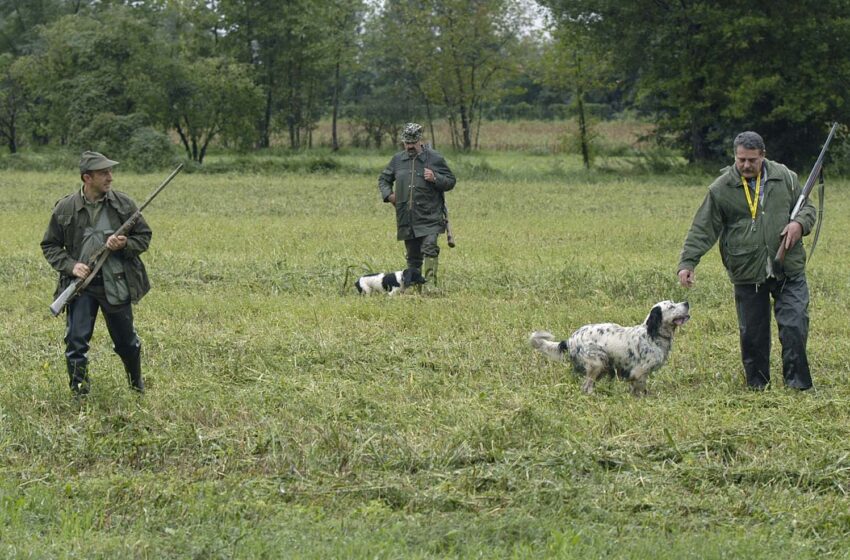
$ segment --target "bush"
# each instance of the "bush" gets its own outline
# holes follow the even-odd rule
[[[175,147],[167,136],[149,127],[145,126],[134,131],[129,141],[129,151],[125,158],[131,167],[140,171],[149,171],[175,164],[177,158]]]
[[[167,135],[157,131],[148,125],[148,119],[146,115],[139,113],[122,116],[109,113],[101,113],[92,119],[76,138],[74,143],[80,151],[89,150],[97,151],[119,161],[128,168],[141,171],[146,171],[167,166],[176,161],[174,147]]]

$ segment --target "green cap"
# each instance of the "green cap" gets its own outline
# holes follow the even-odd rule
[[[92,151],[86,151],[82,153],[79,166],[81,174],[91,171],[106,169],[119,164],[119,162],[108,159],[103,154]]]

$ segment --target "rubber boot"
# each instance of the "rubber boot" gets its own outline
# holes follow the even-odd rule
[[[141,393],[145,392],[144,382],[143,380],[141,368],[141,359],[140,348],[136,352],[128,357],[120,356],[124,364],[128,379],[131,388]]]
[[[423,261],[422,274],[427,282],[424,289],[426,292],[434,290],[438,287],[438,278],[437,274],[438,266],[438,257],[425,257]]]
[[[87,372],[87,363],[67,360],[67,368],[69,376],[69,385],[72,392],[75,396],[82,396],[87,395],[90,391],[90,384]]]

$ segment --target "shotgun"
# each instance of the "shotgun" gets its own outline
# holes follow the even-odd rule
[[[827,138],[797,201],[791,213],[789,223],[795,219],[813,190],[816,181],[820,177],[821,186],[823,183],[823,163],[829,145],[838,127],[838,123],[834,122],[829,133]],[[785,246],[785,238],[783,235],[775,260],[779,263],[780,267],[784,261],[786,251]],[[810,256],[813,254],[822,221],[818,219],[817,227],[812,246]]]
[[[88,264],[91,272],[84,278],[76,278],[71,283],[50,306],[50,311],[54,317],[59,315],[67,304],[71,300],[85,289],[101,268],[112,252],[104,244],[91,257]],[[140,218],[142,210],[155,198],[182,169],[183,164],[179,164],[163,182],[127,220],[112,235],[118,236],[125,235],[132,229]]]
[[[440,190],[440,197],[442,201],[445,224],[447,243],[450,248],[454,248],[456,245],[448,214],[448,209],[445,200],[445,194]],[[426,157],[425,168],[429,167],[430,163],[430,152],[426,152]],[[423,144],[423,149],[430,150],[431,146],[430,144]]]

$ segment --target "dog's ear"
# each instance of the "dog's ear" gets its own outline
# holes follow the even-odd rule
[[[387,292],[391,291],[394,287],[401,287],[394,273],[388,273],[383,276],[382,282],[382,289]]]
[[[652,309],[646,321],[647,334],[652,338],[657,337],[662,324],[662,311],[660,306],[656,304]]]
[[[412,284],[412,282],[415,277],[414,273],[415,269],[407,268],[402,271],[402,283],[404,286],[408,286]]]

